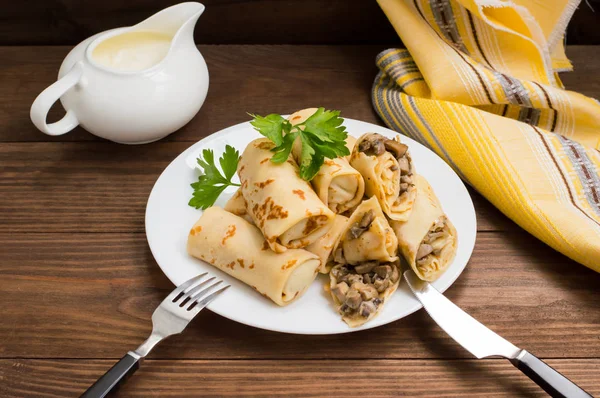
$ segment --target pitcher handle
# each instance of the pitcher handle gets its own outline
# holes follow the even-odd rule
[[[66,75],[48,87],[38,95],[31,106],[30,117],[34,125],[41,131],[48,135],[55,136],[64,134],[75,128],[80,123],[72,110],[68,110],[63,118],[54,123],[48,124],[46,122],[47,115],[52,105],[65,93],[79,82],[83,74],[83,66],[82,62],[77,62]]]

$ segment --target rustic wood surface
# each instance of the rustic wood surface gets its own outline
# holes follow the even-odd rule
[[[399,43],[399,39],[375,0],[201,0],[206,8],[197,25],[195,37],[197,43],[208,44],[344,44]],[[112,28],[136,24],[158,11],[179,2],[171,0],[44,0],[10,1],[4,0],[0,17],[0,45],[73,45],[94,34]],[[600,31],[597,27],[600,22],[600,0],[581,1],[568,27],[567,40],[569,44],[600,44]]]
[[[77,396],[128,350],[138,345],[149,333],[151,311],[173,287],[152,258],[144,233],[144,207],[154,181],[170,161],[193,142],[221,128],[247,119],[245,112],[288,112],[315,104],[342,109],[345,116],[381,124],[370,107],[369,88],[376,72],[372,58],[386,46],[209,46],[200,46],[211,70],[211,87],[205,106],[189,125],[161,142],[140,146],[124,146],[96,139],[81,129],[61,137],[47,137],[33,128],[27,114],[33,98],[52,81],[68,47],[0,47],[0,173],[0,397]],[[121,392],[121,396],[352,396],[428,396],[543,396],[543,392],[504,360],[474,360],[441,331],[422,311],[389,325],[372,330],[338,336],[297,336],[268,332],[241,325],[206,311],[183,334],[160,345]],[[600,275],[562,256],[520,229],[474,191],[479,233],[475,250],[466,270],[447,293],[448,297],[510,341],[535,353],[595,395],[600,395]],[[562,77],[567,87],[600,98],[600,47],[570,47],[568,52],[577,70]]]
[[[515,370],[508,361],[496,359],[479,361],[463,360],[430,361],[420,360],[380,360],[376,359],[339,361],[327,360],[223,360],[219,361],[195,360],[147,360],[120,392],[121,396],[144,397],[180,396],[191,397],[207,396],[220,397],[224,396],[333,397],[359,396],[366,397],[412,396],[451,397],[543,397],[548,396],[525,376]],[[21,396],[30,394],[52,397],[76,396],[111,366],[112,362],[107,360],[72,360],[68,359],[38,360],[0,360],[0,375],[5,381],[0,391],[8,396]],[[597,378],[590,370],[600,368],[600,359],[574,360],[554,359],[547,363],[569,376],[589,392],[598,394]]]

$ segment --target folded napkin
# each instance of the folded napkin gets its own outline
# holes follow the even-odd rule
[[[600,273],[600,106],[598,101],[564,89],[556,72],[572,69],[562,45],[566,24],[580,1],[490,0],[377,0],[408,49],[389,49],[378,55],[376,62],[380,70],[373,86],[373,102],[375,109],[389,127],[415,139],[437,152],[461,177],[519,225],[555,249]]]

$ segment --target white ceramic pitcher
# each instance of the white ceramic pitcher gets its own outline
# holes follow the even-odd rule
[[[135,26],[114,29],[100,33],[83,41],[70,52],[62,63],[57,81],[46,89],[35,99],[30,112],[31,119],[37,128],[48,135],[62,135],[80,125],[94,135],[120,143],[137,144],[151,142],[162,138],[182,127],[198,112],[204,101],[208,90],[209,78],[206,63],[194,43],[193,35],[195,23],[206,7],[199,3],[189,2],[176,5],[163,10]],[[132,70],[106,63],[97,53],[101,49],[110,48],[110,43],[119,43],[120,40],[154,34],[164,38],[164,55],[152,65],[142,70]],[[47,124],[46,118],[51,106],[59,98],[67,114],[58,122]],[[150,53],[150,57],[140,58],[147,65],[149,58],[160,56]],[[119,61],[120,54],[109,59]],[[106,43],[95,52],[101,43]]]

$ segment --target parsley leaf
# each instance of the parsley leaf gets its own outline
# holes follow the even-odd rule
[[[315,147],[311,146],[310,139],[307,135],[301,135],[300,137],[302,144],[301,154],[299,163],[300,167],[300,177],[308,181],[312,179],[316,174],[320,168],[324,161],[324,156],[321,154],[316,152]]]
[[[288,158],[290,153],[293,149],[294,143],[298,135],[297,131],[286,134],[283,138],[282,144],[272,149],[275,154],[271,159],[272,162],[277,164],[285,162]]]
[[[342,127],[343,119],[339,117],[340,111],[329,111],[322,108],[320,108],[304,122],[305,128],[304,130],[316,136],[320,139],[326,142],[338,143],[342,142],[345,148],[345,140],[347,136],[344,125]],[[346,147],[346,151],[349,152]]]
[[[203,174],[199,176],[198,181],[190,185],[194,189],[193,196],[188,203],[188,205],[197,209],[200,208],[205,209],[213,205],[223,191],[229,186],[241,186],[230,181],[236,171],[240,156],[238,151],[227,144],[225,150],[219,159],[219,163],[224,174],[224,176],[215,164],[214,153],[212,149],[206,149],[202,151],[202,157],[197,158],[197,163],[203,170]]]
[[[283,141],[283,136],[282,131],[285,127],[288,133],[289,131],[290,122],[278,114],[271,114],[264,117],[258,115],[248,114],[253,117],[251,124],[256,130],[276,144],[276,146],[280,146]]]
[[[301,153],[299,161],[300,175],[304,180],[310,181],[317,173],[326,158],[333,159],[350,154],[345,142],[347,135],[346,129],[342,124],[344,119],[340,117],[340,111],[325,110],[322,106],[304,122],[294,125],[277,114],[271,114],[265,117],[249,114],[254,118],[251,124],[257,131],[275,143],[276,147],[271,150],[276,154],[270,159],[274,163],[282,163],[286,161],[298,136],[301,142]]]
[[[236,172],[239,159],[239,152],[233,147],[226,144],[225,151],[219,161],[221,168],[225,174],[225,177],[229,182],[233,176]]]

